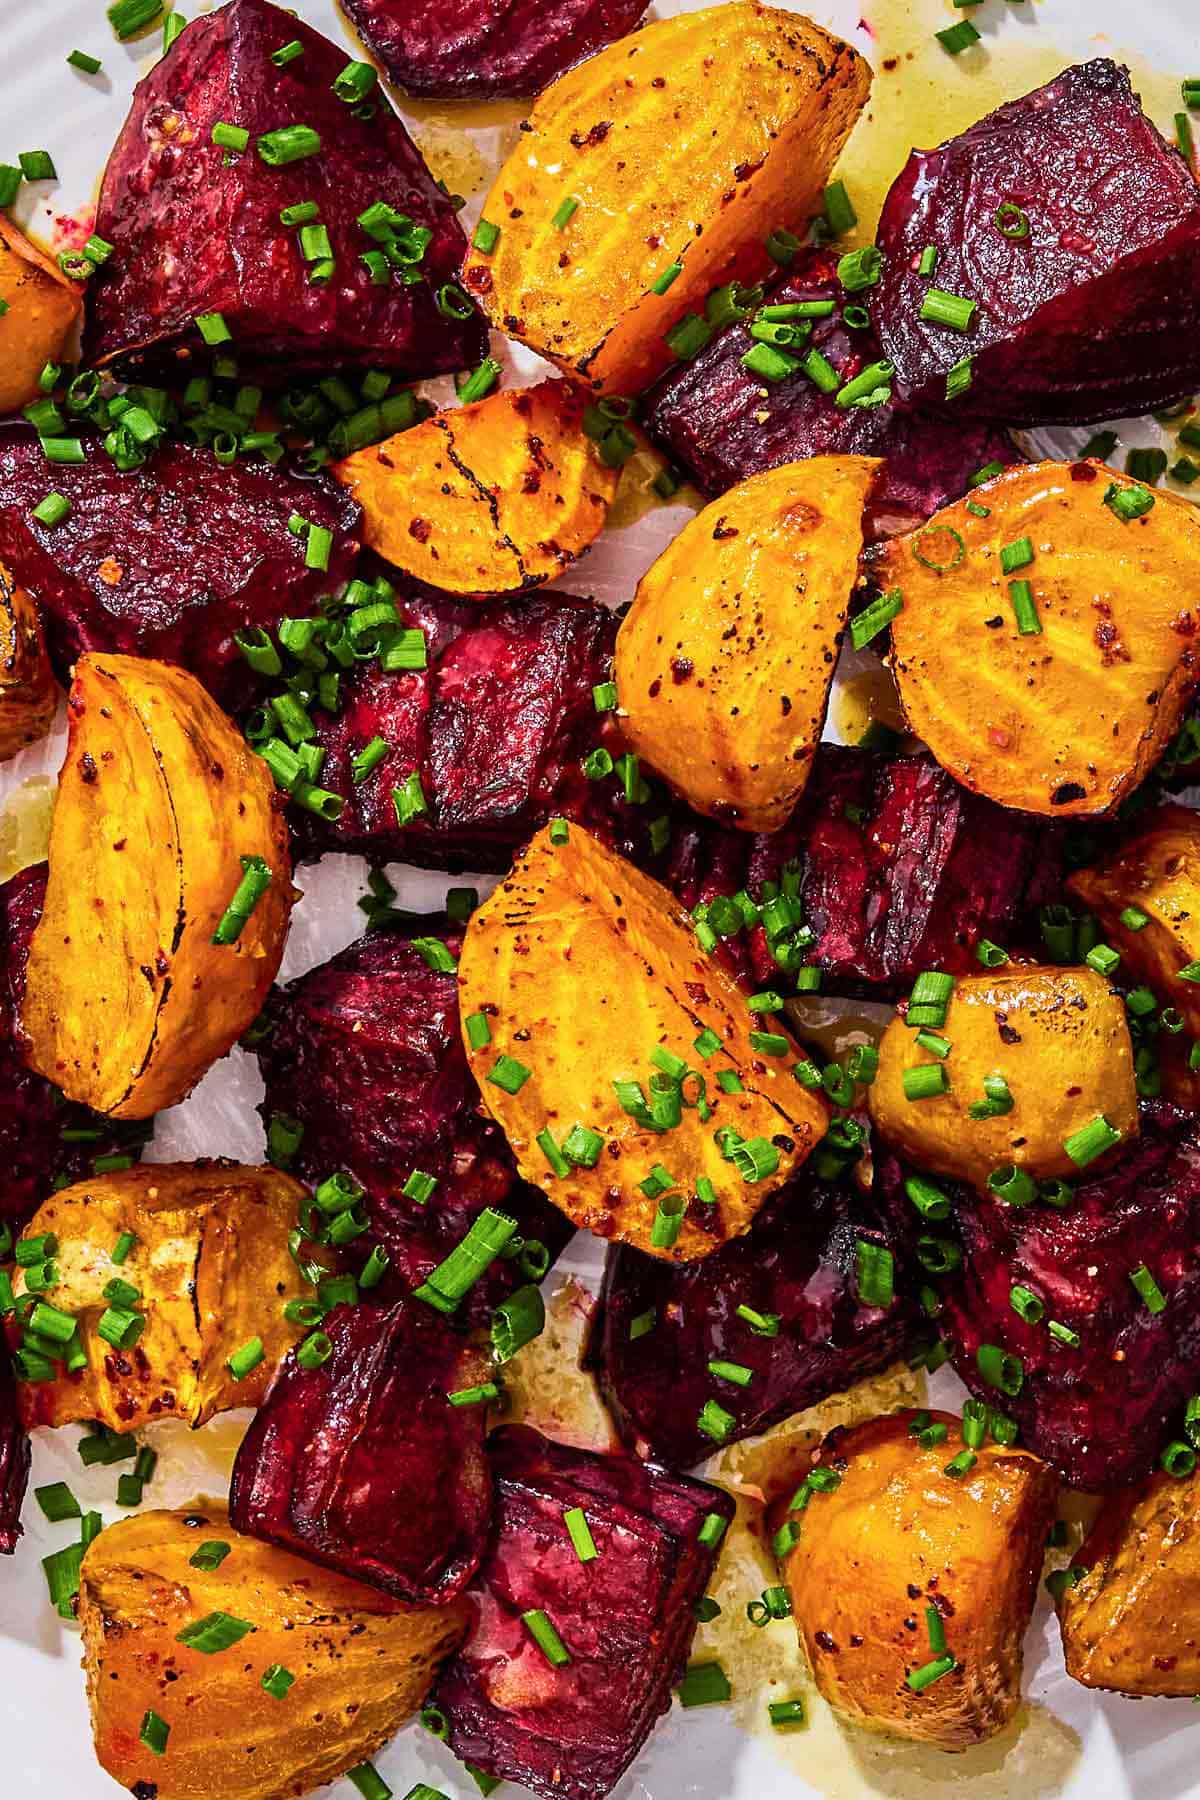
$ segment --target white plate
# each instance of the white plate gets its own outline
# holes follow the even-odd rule
[[[1097,1698],[1066,1679],[1051,1611],[1042,1597],[1027,1643],[1026,1707],[1016,1727],[982,1749],[957,1758],[883,1745],[839,1729],[811,1692],[786,1621],[760,1633],[728,1626],[758,1587],[727,1558],[733,1599],[713,1640],[735,1677],[734,1704],[683,1715],[676,1706],[617,1790],[618,1800],[803,1800],[808,1795],[926,1797],[940,1789],[960,1800],[1110,1800],[1200,1797],[1195,1761],[1200,1740],[1189,1704]],[[868,231],[880,196],[911,143],[932,144],[1074,60],[1109,53],[1129,62],[1148,109],[1169,136],[1182,76],[1200,73],[1195,0],[987,0],[965,13],[937,0],[819,0],[801,9],[850,38],[878,70],[874,95],[841,166]],[[61,181],[20,214],[42,236],[60,243],[86,236],[100,170],[125,114],[133,81],[158,51],[153,35],[125,49],[113,41],[99,0],[0,0],[4,126],[0,161],[37,146],[52,151]],[[106,1800],[122,1792],[94,1762],[79,1664],[79,1637],[49,1608],[39,1558],[69,1539],[69,1527],[48,1525],[30,1498],[18,1554],[0,1567],[0,1710],[4,1795]],[[236,1050],[185,1103],[160,1119],[152,1154],[158,1161],[217,1153],[257,1161],[264,1148],[255,1106],[262,1090],[253,1061]],[[357,859],[331,858],[302,876],[306,897],[295,917],[283,974],[296,974],[357,936],[365,866]],[[450,155],[449,185],[471,189],[472,218],[519,109],[492,109],[483,120],[444,108],[402,108],[431,161]],[[242,1422],[231,1416],[194,1435],[170,1424],[149,1435],[163,1455],[147,1503],[167,1505],[223,1491]],[[638,576],[688,515],[677,506],[654,508],[603,539],[569,585],[614,603],[629,597]],[[475,1785],[429,1737],[410,1726],[376,1761],[398,1796],[423,1779],[459,1800],[472,1800]],[[32,1485],[66,1479],[85,1505],[114,1518],[115,1471],[81,1469],[69,1431],[36,1434]],[[61,758],[61,733],[0,770],[0,799],[26,816]],[[808,1692],[813,1717],[809,1730],[781,1736],[764,1729],[765,1695]],[[984,33],[984,45],[954,60],[933,43],[933,32],[965,16]],[[436,903],[444,889],[439,877],[393,869],[403,906]],[[341,42],[351,39],[331,0],[302,0],[303,17]],[[592,1243],[577,1239],[561,1267],[594,1284],[601,1260]],[[85,78],[64,63],[75,46],[103,57],[103,74]],[[720,1458],[722,1479],[753,1471],[753,1445]],[[1160,441],[1157,427],[1137,420],[1121,433],[1126,444]],[[1079,433],[1040,434],[1038,447],[1051,452],[1079,442]],[[521,380],[534,374],[537,360],[519,351],[508,360]],[[652,15],[695,9],[701,0],[658,0]],[[11,826],[0,816],[0,862],[11,861]],[[942,1374],[936,1391],[956,1405],[959,1384]],[[553,1404],[548,1385],[534,1382],[533,1409]],[[475,160],[474,185],[463,167],[464,155]],[[329,1793],[353,1800],[344,1780]],[[870,1391],[846,1404],[871,1407]]]

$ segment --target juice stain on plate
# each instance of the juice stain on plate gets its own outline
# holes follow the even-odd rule
[[[873,664],[838,682],[831,697],[829,721],[839,742],[848,745],[858,745],[872,724],[879,723],[905,736],[907,729],[894,679],[889,669],[882,664]]]
[[[50,826],[57,783],[47,774],[29,778],[11,792],[0,814],[0,881],[6,881],[21,870],[47,857],[49,844]]]
[[[666,501],[654,491],[653,483],[665,465],[663,458],[648,450],[639,449],[623,464],[619,485],[605,522],[605,530],[623,530],[639,522],[644,516],[666,505],[684,505],[694,512],[699,511],[706,502],[696,489],[685,483]]]
[[[469,198],[488,185],[494,173],[494,159],[486,156],[473,136],[460,125],[432,113],[426,123],[412,123],[410,134],[431,172],[449,191]]]
[[[584,1448],[602,1451],[618,1451],[612,1420],[602,1402],[593,1377],[581,1367],[589,1326],[597,1302],[588,1288],[571,1276],[547,1299],[545,1330],[498,1372],[507,1400],[505,1410],[492,1413],[490,1424],[526,1423],[548,1436]]]

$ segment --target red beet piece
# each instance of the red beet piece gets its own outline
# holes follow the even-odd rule
[[[1024,1210],[958,1189],[953,1210],[963,1248],[962,1267],[942,1283],[943,1309],[938,1321],[956,1369],[973,1393],[1016,1418],[1026,1444],[1053,1465],[1071,1486],[1097,1491],[1143,1476],[1179,1423],[1176,1415],[1200,1383],[1200,1144],[1196,1121],[1162,1102],[1142,1109],[1142,1136],[1110,1170],[1079,1183],[1073,1205],[1063,1212],[1038,1203]],[[992,1344],[1021,1359],[1025,1376],[1018,1395],[999,1394],[982,1379],[976,1362],[980,1344]],[[1009,1303],[1013,1284],[1023,1284],[1045,1304],[1045,1323],[1027,1324]],[[1129,1277],[1144,1264],[1167,1301],[1159,1313],[1150,1311]],[[1078,1348],[1058,1343],[1047,1328],[1052,1319],[1079,1334]],[[881,1178],[895,1196],[903,1176],[894,1159],[886,1159]]]
[[[84,464],[48,464],[35,433],[21,424],[0,430],[0,558],[39,605],[57,670],[63,679],[82,650],[118,651],[181,662],[230,710],[253,691],[253,677],[232,636],[244,626],[274,626],[280,617],[311,612],[319,595],[350,577],[359,547],[360,508],[338,484],[243,459],[223,468],[206,449],[169,441],[138,470],[122,474],[95,436],[86,436]],[[288,532],[287,521],[294,512],[334,533],[328,572],[305,568],[305,538]],[[31,510],[53,489],[72,502],[67,521],[50,529],[34,520]]]
[[[267,1010],[273,1027],[257,1051],[265,1083],[264,1120],[277,1111],[300,1121],[305,1132],[289,1171],[313,1183],[344,1169],[364,1187],[374,1237],[386,1247],[393,1264],[384,1293],[410,1292],[440,1263],[488,1205],[516,1217],[521,1237],[540,1240],[555,1258],[572,1232],[565,1218],[535,1188],[519,1179],[503,1133],[483,1112],[461,1040],[456,975],[430,967],[413,940],[437,937],[457,960],[462,930],[435,916],[370,934],[272,995]],[[487,1318],[491,1306],[527,1278],[514,1258],[495,1261],[455,1315],[471,1322]],[[437,1186],[426,1201],[404,1196],[402,1190],[414,1170],[436,1177]]]
[[[306,370],[377,367],[419,377],[475,365],[487,346],[480,318],[459,321],[439,313],[435,294],[456,276],[467,243],[456,216],[379,87],[369,95],[370,118],[332,91],[348,53],[267,0],[234,0],[191,24],[136,88],[133,106],[105,170],[95,230],[115,247],[89,288],[85,348],[89,362],[179,367],[181,359],[206,351],[195,316],[220,313],[242,367],[275,365],[286,379]],[[421,279],[409,286],[400,267],[376,284],[361,255],[381,247],[357,222],[358,216],[380,201],[431,234],[418,268]],[[312,282],[297,228],[280,222],[281,209],[316,201],[331,244],[334,269],[328,282]],[[320,134],[318,153],[270,167],[257,150],[261,136],[300,124]],[[213,126],[224,121],[251,133],[247,150],[230,154],[212,140]],[[278,68],[271,54],[296,40],[304,53]]]
[[[734,1501],[720,1489],[629,1458],[589,1453],[547,1440],[531,1428],[516,1425],[492,1433],[487,1445],[496,1481],[496,1515],[491,1544],[474,1590],[477,1616],[471,1637],[443,1671],[431,1698],[449,1722],[448,1744],[456,1755],[498,1779],[514,1780],[549,1800],[603,1800],[670,1704],[670,1687],[682,1671],[695,1628],[693,1604],[704,1593],[717,1549],[700,1538],[706,1518],[731,1519]],[[570,1662],[553,1667],[522,1622],[524,1612],[543,1611],[569,1652]],[[581,1508],[599,1555],[582,1563],[564,1527],[563,1514]]]
[[[15,1383],[7,1343],[0,1339],[0,1553],[11,1555],[22,1532],[20,1516],[31,1467],[31,1444],[19,1415]]]
[[[898,1292],[887,1308],[863,1304],[857,1293],[857,1244],[893,1247],[870,1199],[846,1182],[834,1183],[801,1175],[766,1205],[748,1234],[699,1261],[674,1266],[621,1246],[610,1248],[593,1352],[602,1391],[624,1441],[634,1450],[686,1468],[713,1454],[714,1440],[696,1427],[704,1402],[714,1398],[735,1420],[728,1442],[757,1433],[883,1367],[900,1353],[914,1328],[914,1313]],[[751,1368],[754,1376],[746,1388],[712,1376],[707,1365],[717,1359]],[[777,1320],[777,1335],[768,1336],[737,1313],[740,1305]]]
[[[26,1066],[22,1058],[17,1022],[24,989],[29,943],[43,908],[47,873],[45,863],[23,870],[0,887],[0,1161],[6,1173],[0,1189],[0,1224],[19,1232],[53,1188],[84,1178],[91,1172],[96,1158],[116,1154],[138,1156],[141,1141],[136,1125],[123,1127],[72,1103],[64,1103],[54,1086]]]
[[[1042,89],[1003,106],[936,150],[913,152],[885,201],[877,237],[886,262],[875,310],[880,338],[906,396],[917,405],[946,406],[946,374],[965,356],[973,358],[970,387],[948,403],[955,416],[1018,422],[1083,422],[1151,411],[1191,393],[1200,381],[1200,191],[1189,169],[1142,112],[1126,71],[1105,58],[1067,69]],[[978,303],[978,311],[966,332],[920,319],[923,299],[931,286]],[[939,252],[933,277],[919,274],[920,253],[929,245]]]
[[[622,805],[617,778],[589,782],[580,761],[601,740],[606,728],[595,710],[591,688],[608,679],[618,620],[603,606],[562,594],[538,594],[517,602],[485,605],[416,590],[397,599],[403,624],[425,631],[428,665],[423,671],[386,673],[376,663],[364,664],[342,677],[343,704],[337,716],[316,712],[317,742],[328,752],[320,783],[346,800],[341,817],[333,823],[291,810],[300,855],[338,849],[438,868],[507,869],[516,847],[555,813],[610,827],[634,810]],[[400,828],[393,793],[416,769],[429,811]],[[352,757],[377,735],[389,743],[390,751],[361,785],[353,782]]]
[[[694,359],[666,373],[644,398],[642,415],[647,432],[707,495],[717,495],[751,475],[790,461],[821,455],[857,454],[886,457],[886,467],[866,509],[867,536],[874,539],[911,528],[966,490],[970,476],[989,462],[1012,463],[1018,455],[1007,434],[994,426],[934,419],[894,403],[872,408],[841,408],[803,372],[771,384],[743,369],[741,358],[754,346],[747,324],[726,326]],[[818,349],[845,382],[882,355],[872,329],[852,330],[843,322],[842,306],[872,302],[875,290],[847,295],[836,275],[838,256],[822,249],[802,252],[789,274],[766,295],[768,305],[833,300],[840,310],[816,322],[805,347]]]
[[[753,898],[761,898],[764,880],[778,883],[790,866],[805,919],[816,940],[805,956],[821,965],[827,992],[904,992],[922,968],[962,974],[978,968],[973,949],[982,936],[1011,944],[1038,903],[1056,892],[1060,869],[1060,836],[961,788],[926,753],[894,757],[823,744],[805,795],[789,823],[776,834],[752,836],[700,823],[678,834],[667,879],[687,905],[746,887]],[[759,982],[779,975],[763,930],[758,928],[728,945],[735,968]]]
[[[483,1447],[485,1407],[451,1405],[446,1396],[477,1383],[482,1359],[423,1302],[407,1300],[383,1308],[369,1303],[336,1307],[321,1324],[334,1349],[320,1368],[304,1369],[290,1352],[239,1449],[230,1487],[230,1517],[236,1528],[285,1547],[416,1605],[448,1601],[463,1589],[482,1558],[491,1510],[491,1477]]]
[[[428,98],[476,100],[534,96],[564,71],[633,29],[646,9],[647,0],[346,0],[345,11],[392,80],[410,93]]]

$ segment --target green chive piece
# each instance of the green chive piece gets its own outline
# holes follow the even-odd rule
[[[211,938],[212,944],[226,946],[237,944],[245,927],[272,881],[272,871],[263,859],[257,856],[241,856],[242,876]]]
[[[980,41],[981,33],[968,19],[934,33],[937,40],[950,55],[956,56]],[[913,1678],[909,1677],[909,1686],[913,1685]]]
[[[260,135],[256,147],[262,161],[272,167],[283,167],[316,154],[322,149],[320,135],[312,128],[302,124],[294,124]]]
[[[706,1437],[718,1445],[722,1445],[727,1441],[736,1424],[735,1417],[712,1398],[705,1402],[697,1419],[697,1429]]]
[[[572,1544],[581,1563],[586,1563],[596,1558],[599,1553],[593,1537],[583,1508],[575,1507],[566,1510],[562,1516]]]
[[[1083,1169],[1121,1141],[1122,1134],[1101,1114],[1064,1140],[1064,1149],[1075,1165]]]
[[[982,1378],[989,1385],[1013,1397],[1020,1393],[1024,1382],[1024,1367],[1021,1359],[1002,1350],[998,1345],[983,1344],[978,1347],[976,1355],[977,1367]]]
[[[903,609],[903,591],[894,587],[872,602],[851,620],[850,631],[854,649],[862,649],[883,631]]]
[[[200,1544],[189,1560],[190,1565],[206,1572],[212,1572],[219,1568],[231,1551],[232,1547],[228,1542],[217,1540],[207,1540]]]
[[[99,72],[102,67],[101,59],[83,51],[77,49],[68,54],[66,60],[69,65],[87,74],[94,74]]]
[[[904,1070],[902,1074],[902,1087],[906,1100],[917,1101],[941,1096],[950,1091],[950,1077],[943,1063],[916,1065]]]
[[[58,1482],[34,1489],[34,1495],[43,1514],[49,1521],[57,1523],[69,1519],[82,1517],[82,1511],[78,1501],[66,1482]]]
[[[844,183],[839,179],[826,186],[823,195],[823,214],[826,227],[832,237],[843,236],[858,223],[857,215]]]
[[[163,10],[161,0],[116,0],[106,8],[107,16],[117,38],[122,41],[137,35],[158,19]]]
[[[476,227],[472,241],[472,247],[485,255],[492,254],[501,236],[501,227],[481,217]]]
[[[552,216],[551,223],[553,228],[560,231],[564,229],[577,210],[580,203],[577,197],[573,195],[567,195],[562,200]]]
[[[284,1700],[295,1682],[295,1676],[281,1664],[276,1663],[269,1666],[264,1672],[260,1681],[261,1688],[273,1699]]]
[[[689,1664],[677,1690],[681,1706],[688,1708],[723,1702],[732,1697],[732,1687],[720,1663],[714,1660]]]
[[[236,1382],[244,1379],[265,1360],[265,1350],[261,1337],[255,1335],[234,1352],[226,1361],[226,1366]]]
[[[1104,502],[1122,521],[1129,523],[1147,514],[1155,506],[1155,497],[1149,489],[1140,485],[1124,487],[1112,482],[1104,495]]]
[[[571,1663],[571,1656],[554,1625],[543,1609],[531,1609],[521,1613],[522,1622],[550,1664],[555,1667],[561,1667]]]
[[[232,1647],[256,1629],[252,1623],[218,1610],[191,1623],[176,1635],[176,1642],[207,1655],[219,1653]]]
[[[1166,1299],[1154,1278],[1144,1263],[1130,1272],[1129,1278],[1151,1315],[1157,1315],[1165,1309]]]
[[[908,1673],[905,1681],[912,1691],[919,1693],[956,1668],[955,1659],[951,1654],[945,1654]],[[938,33],[939,38],[945,38],[950,33]],[[976,38],[980,35],[975,33]]]
[[[500,379],[502,372],[500,364],[490,357],[486,357],[476,369],[470,374],[458,391],[459,400],[465,405],[481,400],[495,388]]]
[[[804,1698],[793,1698],[787,1700],[768,1703],[768,1717],[773,1728],[780,1729],[806,1725],[806,1708]]]
[[[163,1755],[166,1749],[171,1727],[152,1709],[148,1709],[143,1716],[139,1732],[139,1740],[157,1756]]]

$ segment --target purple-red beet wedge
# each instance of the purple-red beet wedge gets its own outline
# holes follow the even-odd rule
[[[756,347],[748,324],[732,324],[719,333],[695,358],[667,372],[644,399],[642,416],[647,432],[704,493],[715,496],[751,475],[787,462],[822,455],[860,454],[887,458],[885,470],[871,497],[865,522],[868,539],[912,528],[965,491],[971,476],[987,463],[1015,461],[1017,453],[1006,432],[990,425],[933,418],[892,403],[870,407],[843,407],[802,370],[770,382],[744,368],[742,358]],[[837,276],[838,255],[825,250],[802,251],[785,278],[766,294],[766,305],[832,304],[837,310],[812,322],[812,334],[794,354],[820,353],[843,384],[881,357],[872,327],[852,328],[845,322],[846,307],[871,306],[877,289],[847,294]]]
[[[495,1778],[516,1781],[547,1800],[603,1800],[645,1741],[656,1718],[669,1707],[671,1686],[681,1673],[696,1625],[693,1610],[709,1579],[734,1501],[720,1489],[633,1459],[571,1449],[520,1425],[501,1428],[487,1440],[496,1483],[496,1514],[490,1548],[475,1585],[474,1632],[443,1672],[430,1697],[447,1719],[449,1745],[456,1755]],[[573,1543],[566,1516],[580,1514],[595,1557],[584,1560]]]
[[[404,1300],[383,1308],[365,1300],[357,1306],[340,1305],[321,1323],[333,1349],[321,1366],[306,1369],[290,1351],[239,1449],[230,1490],[230,1517],[236,1528],[288,1548],[415,1605],[448,1601],[464,1588],[483,1556],[491,1510],[491,1475],[484,1449],[485,1405],[452,1405],[448,1397],[486,1381],[487,1361],[419,1300]]]
[[[412,94],[428,98],[475,100],[534,96],[567,69],[633,29],[646,9],[647,0],[345,0],[345,11],[392,80]]]
[[[365,96],[334,89],[350,61],[347,52],[268,0],[232,0],[211,15],[193,20],[142,82],[106,169],[97,210],[96,232],[114,248],[89,286],[85,347],[88,362],[180,370],[226,329],[232,341],[219,344],[247,369],[277,370],[285,380],[307,370],[380,368],[416,377],[475,366],[486,347],[486,332],[477,315],[461,320],[436,304],[440,289],[454,281],[467,244],[457,218],[377,83]],[[213,127],[224,124],[250,133],[242,151],[213,140]],[[318,219],[285,224],[280,212],[306,203],[318,206]],[[195,320],[214,314],[224,323],[204,337]],[[329,240],[302,240],[301,231],[323,227]]]
[[[56,670],[63,681],[81,651],[119,651],[178,662],[191,670],[229,711],[246,700],[257,684],[233,637],[246,626],[273,627],[281,617],[312,612],[319,595],[350,577],[359,548],[360,509],[345,490],[323,476],[313,479],[255,459],[219,466],[210,450],[168,440],[137,470],[121,472],[94,435],[83,436],[85,459],[80,465],[47,463],[35,431],[21,424],[0,428],[0,558],[39,606]],[[328,571],[305,567],[306,539],[287,530],[293,513],[333,532]],[[62,523],[48,528],[33,518],[33,510],[51,489],[65,495],[72,510]]]
[[[1143,114],[1126,70],[1105,58],[1067,69],[1042,89],[1002,106],[938,149],[914,151],[886,199],[877,236],[885,267],[873,309],[884,353],[895,365],[898,387],[913,404],[948,408],[954,416],[1025,423],[1080,422],[1149,412],[1191,394],[1200,382],[1200,190],[1188,166]],[[926,251],[937,252],[933,273],[920,272]],[[967,304],[947,308],[930,290]]]
[[[0,1553],[11,1556],[22,1533],[20,1517],[31,1466],[31,1448],[29,1439],[19,1415],[15,1385],[7,1342],[0,1340]]]

